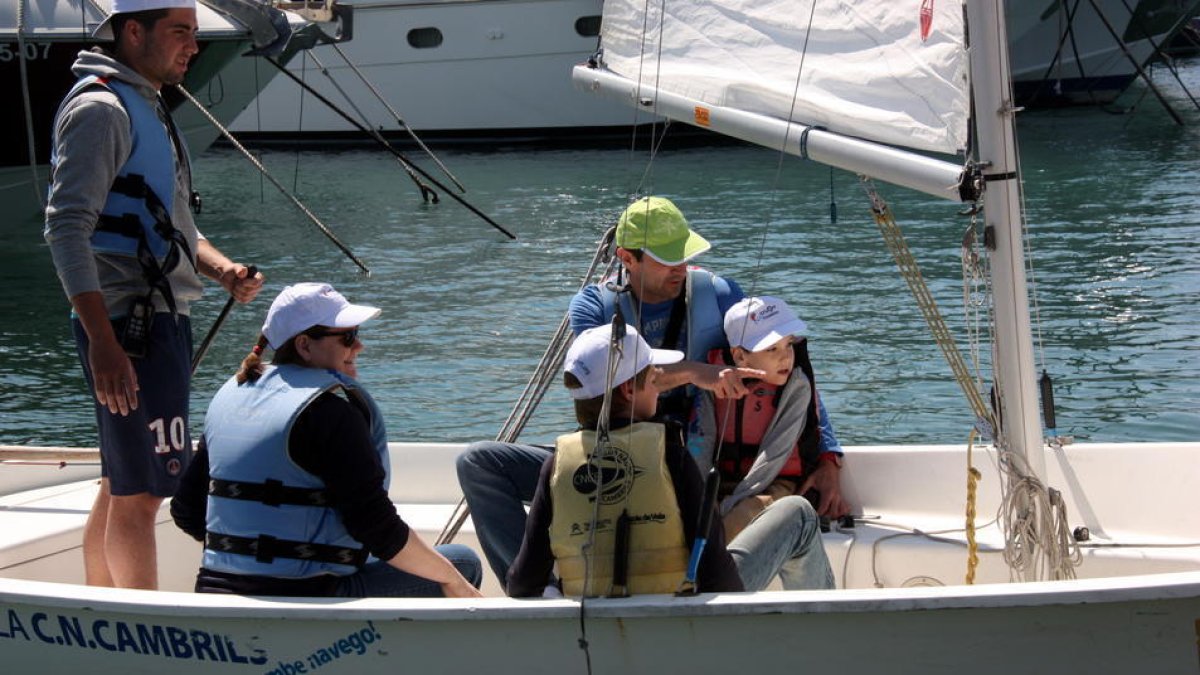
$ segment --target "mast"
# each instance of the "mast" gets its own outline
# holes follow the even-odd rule
[[[1013,102],[1003,0],[967,0],[967,19],[979,160],[986,180],[983,201],[986,227],[993,233],[994,249],[991,254],[995,333],[994,369],[1001,419],[998,437],[1011,450],[1024,456],[1035,476],[1044,481],[1046,472],[1035,372],[1023,243]]]

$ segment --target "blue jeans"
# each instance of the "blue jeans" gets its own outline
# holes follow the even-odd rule
[[[356,598],[375,597],[443,597],[440,583],[396,569],[385,561],[375,560],[368,563],[356,573],[339,579],[334,595],[338,597]],[[468,547],[456,544],[436,546],[437,551],[449,560],[459,572],[476,588],[480,587],[482,580],[482,567],[478,556]]]
[[[785,590],[834,589],[834,576],[821,540],[819,519],[812,505],[801,496],[789,496],[772,502],[726,546],[734,560],[746,591],[757,591],[766,588],[778,573]]]
[[[532,501],[542,465],[553,454],[549,449],[528,445],[486,441],[473,443],[458,457],[456,463],[459,482],[472,518],[477,536],[488,562],[503,588],[508,570],[519,552],[524,537],[526,518],[524,504]]]

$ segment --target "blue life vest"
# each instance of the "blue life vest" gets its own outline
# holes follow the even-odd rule
[[[694,267],[689,267],[685,289],[685,299],[687,304],[685,358],[692,361],[703,361],[710,350],[722,347],[727,343],[723,328],[723,314],[718,304],[715,284],[725,282],[706,270]],[[635,298],[629,293],[621,293],[620,300],[622,313],[626,321],[636,326],[641,330]],[[610,321],[615,314],[617,294],[601,283],[599,287],[606,322]],[[677,345],[652,345],[666,349],[678,349]]]
[[[172,245],[172,233],[175,229],[170,222],[175,194],[175,161],[170,134],[155,110],[134,86],[116,79],[102,78],[92,75],[78,80],[64,99],[64,104],[89,87],[102,86],[117,95],[130,119],[132,147],[130,156],[122,167],[101,211],[101,218],[91,238],[93,249],[103,253],[136,256],[140,239],[143,233],[150,251],[161,264]],[[166,223],[155,217],[150,203],[156,197],[165,213]],[[182,136],[175,134],[179,144],[179,161],[188,165],[188,155]],[[183,242],[184,252],[192,264],[191,253]],[[59,159],[55,151],[50,159],[53,166]],[[147,189],[154,194],[152,198],[145,197]]]
[[[204,434],[210,461],[210,492],[207,503],[207,536],[202,565],[212,571],[283,578],[307,578],[322,574],[350,575],[368,558],[364,549],[346,530],[338,513],[324,497],[324,481],[295,464],[287,453],[289,434],[299,415],[321,394],[342,389],[369,409],[371,436],[385,472],[385,485],[390,484],[390,467],[382,413],[366,391],[352,378],[330,371],[290,365],[268,367],[257,382],[238,385],[233,378],[226,382],[213,399],[207,412]]]

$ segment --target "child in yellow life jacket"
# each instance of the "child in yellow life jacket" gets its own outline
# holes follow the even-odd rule
[[[510,569],[506,587],[512,597],[534,597],[546,594],[556,565],[563,592],[572,597],[675,592],[683,579],[703,500],[703,487],[698,469],[683,444],[681,427],[676,423],[651,421],[657,413],[659,365],[680,361],[682,352],[652,349],[630,325],[615,341],[611,324],[586,330],[577,337],[566,355],[564,380],[574,400],[580,430],[557,438],[555,453],[542,466],[521,549]],[[700,591],[739,591],[744,589],[733,560],[726,551],[719,519],[714,520],[697,576]],[[597,442],[597,431],[606,393],[611,389],[607,442]]]
[[[699,393],[688,431],[688,448],[704,472],[716,461],[721,477],[719,512],[747,590],[764,588],[778,570],[786,589],[830,588],[833,580],[820,538],[818,512],[837,517],[847,512],[838,481],[841,454],[819,451],[821,423],[814,378],[803,335],[806,326],[781,299],[765,296],[742,299],[726,312],[723,325],[730,348],[710,351],[709,363],[760,369],[767,374],[759,383],[747,383],[750,392],[741,399],[715,399],[709,391]],[[814,489],[821,495],[811,505],[802,495]],[[792,547],[790,551],[778,550],[782,540]]]

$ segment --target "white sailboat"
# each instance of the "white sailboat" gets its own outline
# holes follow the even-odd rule
[[[736,672],[750,662],[836,672],[980,672],[1195,673],[1200,655],[1200,498],[1195,491],[1200,443],[1046,444],[1039,419],[1029,324],[1016,152],[1001,0],[897,2],[890,0],[842,0],[780,12],[783,2],[693,0],[654,6],[608,0],[601,65],[576,69],[575,83],[653,112],[950,199],[981,200],[991,280],[997,417],[979,396],[972,407],[995,425],[996,441],[988,445],[848,447],[842,487],[861,517],[832,529],[823,539],[837,578],[837,590],[587,600],[264,599],[80,587],[79,531],[96,486],[87,466],[1,467],[0,504],[0,655],[15,672],[65,672],[88,668],[126,672],[391,673],[398,670],[605,673]],[[459,496],[452,467],[456,445],[394,444],[392,464],[404,479],[391,492],[405,520],[427,534],[438,532]],[[186,590],[197,566],[198,548],[173,531],[164,513],[159,544],[163,586]],[[877,95],[893,85],[863,80],[859,63],[896,73],[918,59],[914,79],[901,79],[901,95]],[[867,107],[916,111],[907,121],[858,123],[849,121]],[[971,152],[951,162],[881,144],[877,140],[952,156],[974,137]],[[818,46],[837,43],[842,54],[821,62]],[[741,80],[712,75],[722,63]],[[965,133],[972,96],[974,134]],[[849,71],[844,84],[830,78],[839,70]],[[904,106],[866,105],[881,98]]]

